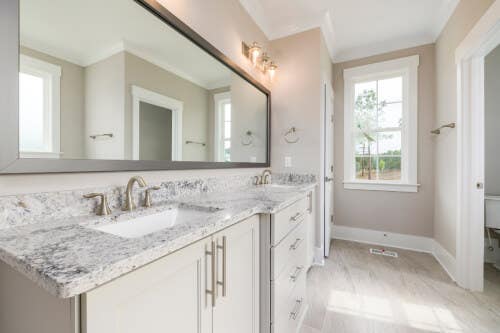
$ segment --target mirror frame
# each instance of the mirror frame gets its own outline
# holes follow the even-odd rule
[[[270,166],[271,146],[271,92],[249,74],[155,0],[133,0],[196,45],[222,63],[249,83],[266,95],[268,108],[267,117],[267,151],[266,162],[262,163],[238,162],[219,162],[128,160],[50,159],[24,159],[19,157],[19,71],[20,25],[19,0],[0,1],[0,67],[0,102],[0,133],[9,139],[0,141],[0,174],[51,173],[135,171],[172,170],[242,168],[261,168]]]

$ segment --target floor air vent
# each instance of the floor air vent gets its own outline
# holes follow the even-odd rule
[[[397,252],[384,250],[385,249],[378,249],[370,248],[370,252],[371,254],[380,255],[396,258],[398,257],[398,256]]]

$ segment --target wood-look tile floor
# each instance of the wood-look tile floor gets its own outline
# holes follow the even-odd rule
[[[335,240],[332,245],[331,256],[327,259],[324,267],[313,267],[308,274],[308,293],[309,309],[300,333],[374,333],[439,332],[462,333],[500,333],[500,273],[490,266],[485,267],[485,293],[473,293],[460,288],[452,281],[434,258],[428,254],[395,249],[399,254],[399,258],[393,258],[369,254],[370,245]]]

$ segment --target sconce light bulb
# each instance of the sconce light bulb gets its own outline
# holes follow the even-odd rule
[[[253,42],[252,46],[251,46],[249,51],[250,55],[250,58],[253,65],[256,66],[261,52],[261,47],[255,42]]]
[[[271,64],[269,65],[267,70],[269,74],[270,79],[273,80],[274,77],[276,72],[277,66],[273,63],[275,62],[271,62]]]

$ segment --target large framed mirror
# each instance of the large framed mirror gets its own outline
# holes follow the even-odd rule
[[[15,0],[1,2],[0,18],[8,29],[0,29],[0,41],[4,47],[0,52],[0,68],[5,75],[0,80],[1,94],[5,101],[0,119],[0,169],[2,173],[74,172],[264,167],[270,165],[270,93],[267,89],[172,14],[157,0]]]

